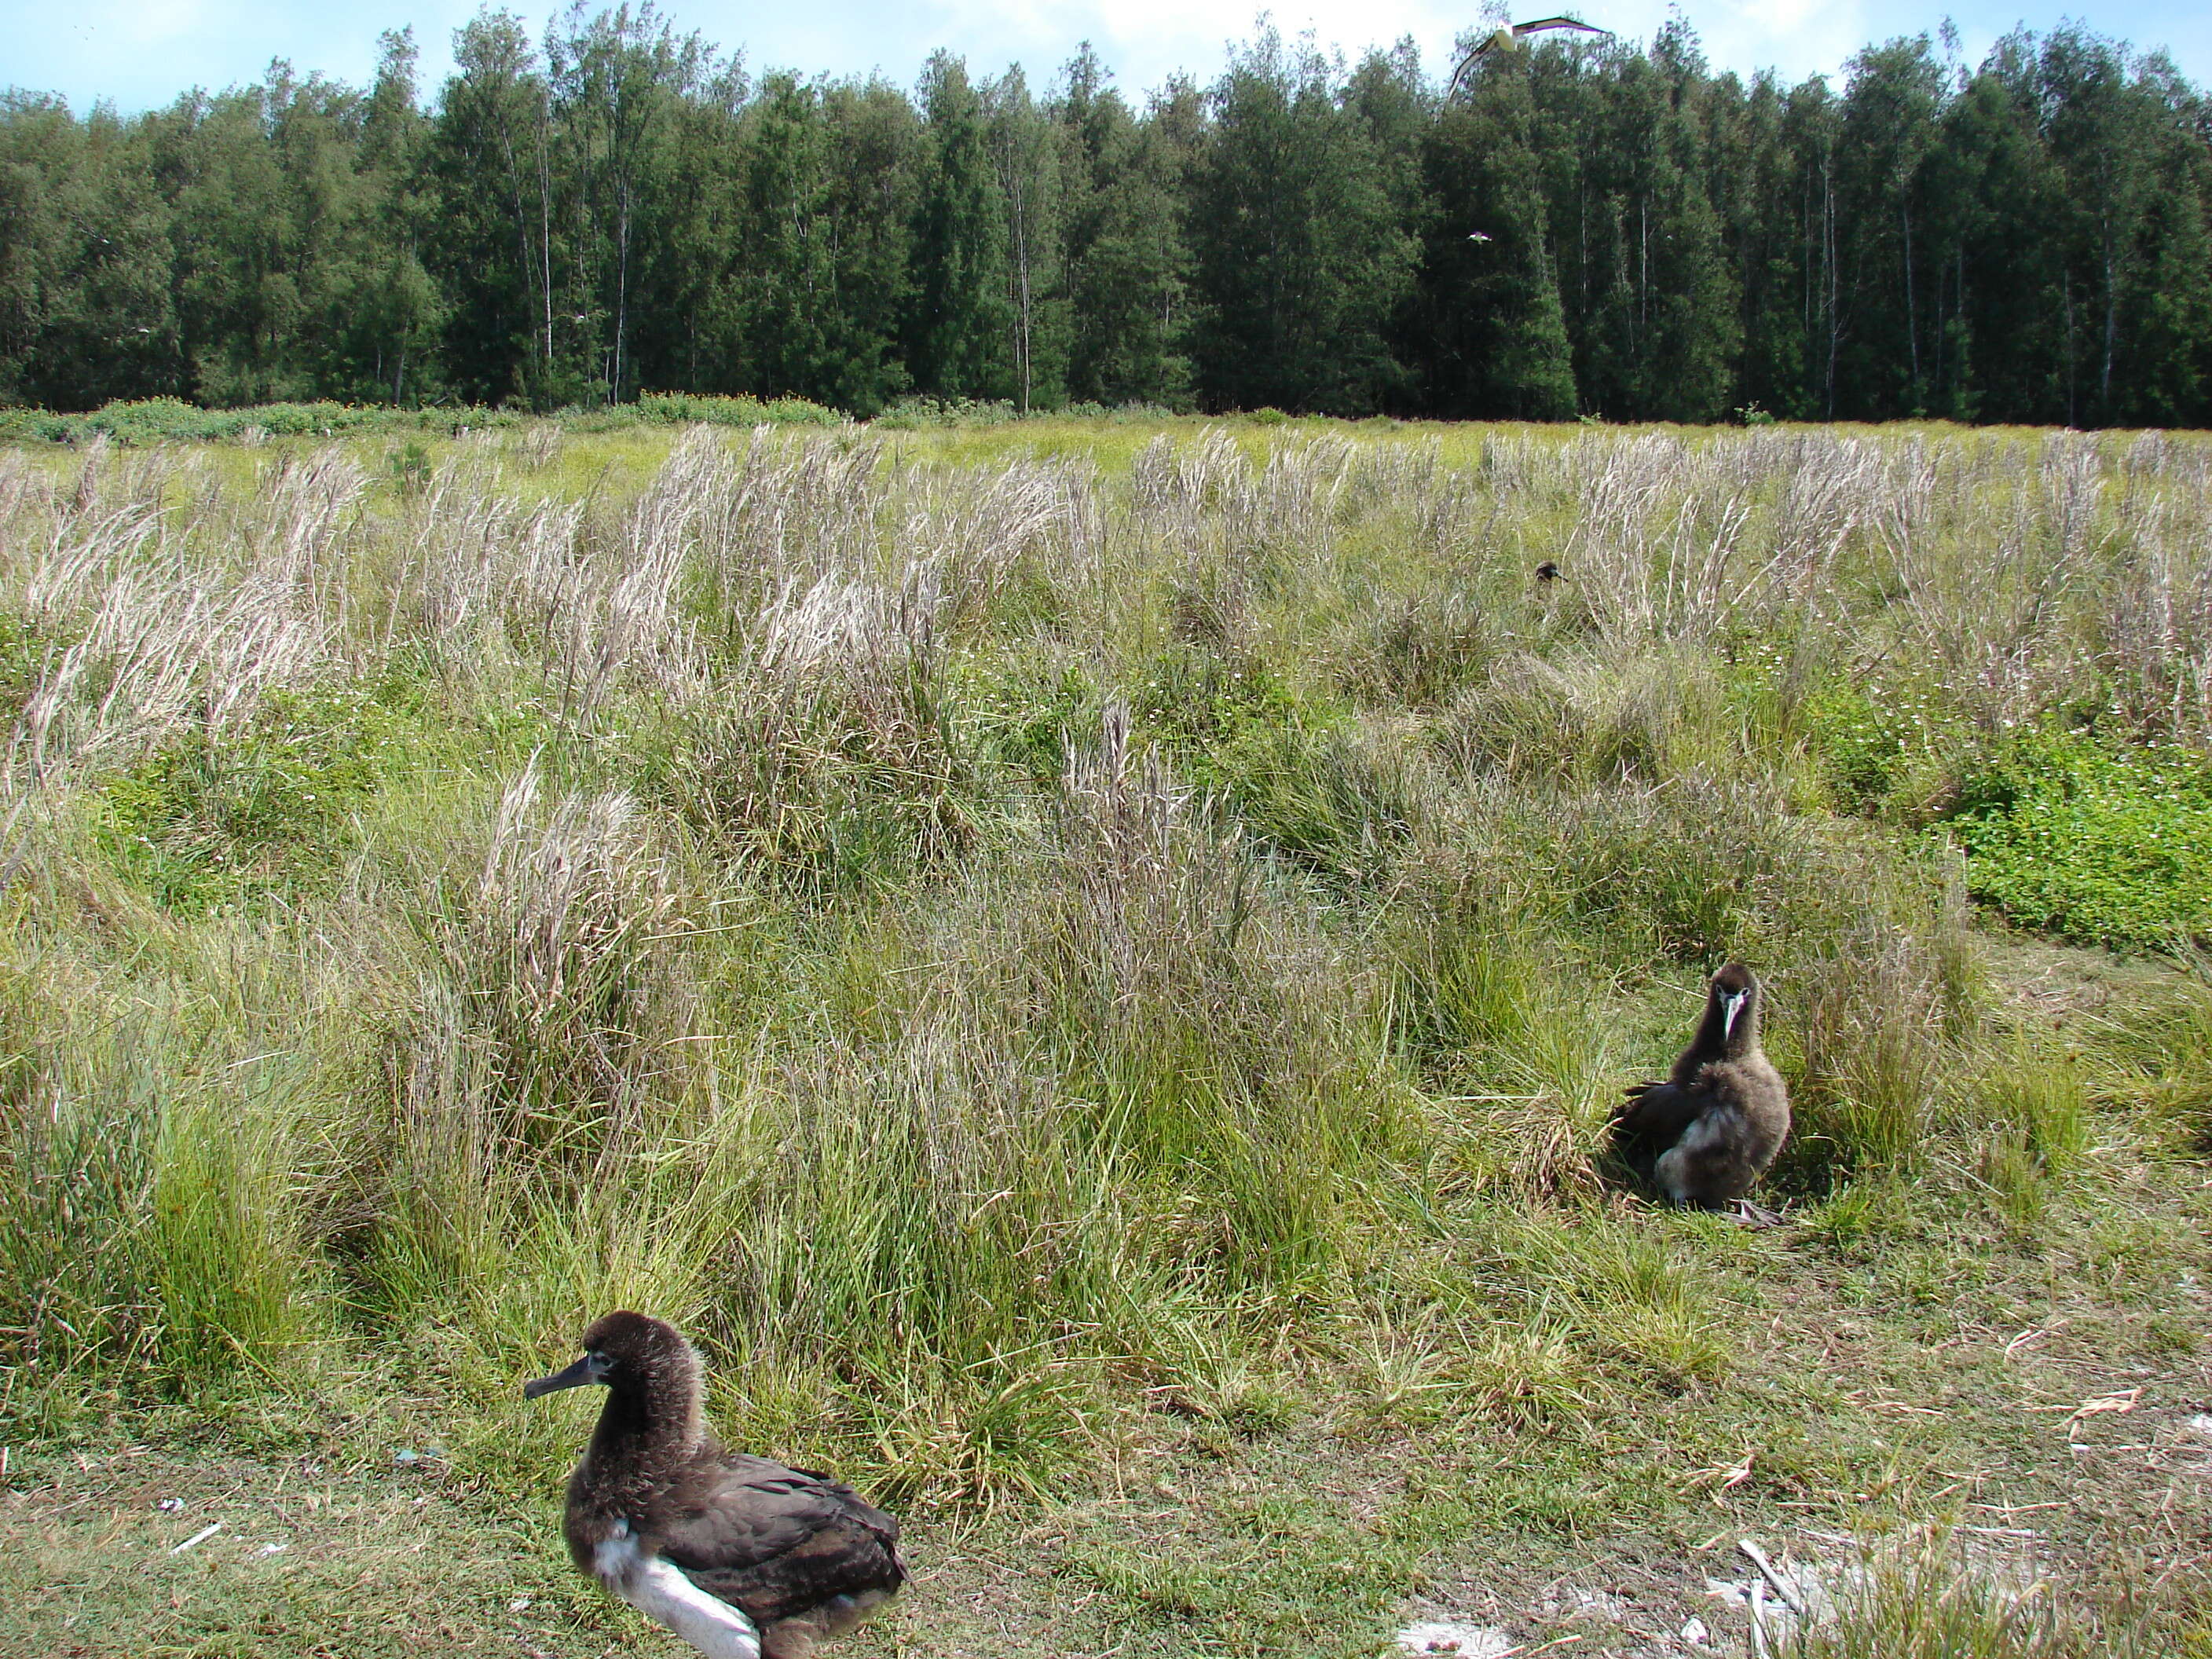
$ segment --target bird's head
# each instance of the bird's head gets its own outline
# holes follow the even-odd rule
[[[596,1382],[622,1394],[645,1396],[672,1389],[687,1395],[696,1390],[701,1368],[696,1351],[676,1328],[664,1321],[623,1310],[608,1314],[597,1320],[583,1334],[581,1357],[562,1371],[526,1383],[522,1393],[528,1400],[556,1391]]]
[[[1756,1026],[1755,1013],[1758,988],[1756,979],[1746,965],[1732,962],[1723,968],[1711,981],[1711,992],[1723,1009],[1723,1036],[1733,1048],[1755,1038]]]

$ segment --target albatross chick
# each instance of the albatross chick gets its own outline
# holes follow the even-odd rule
[[[713,1659],[805,1659],[819,1638],[844,1632],[898,1589],[906,1575],[896,1553],[897,1522],[830,1478],[723,1448],[702,1420],[703,1370],[697,1353],[673,1326],[636,1312],[614,1311],[599,1319],[583,1334],[584,1356],[562,1372],[526,1384],[526,1399],[591,1382],[610,1391],[586,1453],[568,1482],[563,1533],[579,1570]]]
[[[1785,1084],[1759,1044],[1759,986],[1742,963],[1729,963],[1712,977],[1698,1032],[1676,1060],[1668,1080],[1635,1085],[1613,1117],[1612,1147],[1633,1172],[1677,1206],[1713,1209],[1733,1206],[1738,1218],[1753,1224],[1773,1224],[1779,1218],[1749,1203],[1744,1196],[1771,1163],[1788,1136],[1791,1119]]]

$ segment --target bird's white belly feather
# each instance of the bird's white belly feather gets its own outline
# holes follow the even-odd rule
[[[596,1547],[593,1557],[594,1573],[612,1593],[713,1659],[761,1659],[758,1629],[741,1610],[702,1589],[671,1562],[642,1552],[625,1525]]]
[[[1657,1160],[1655,1171],[1662,1188],[1677,1203],[1686,1200],[1690,1182],[1685,1168],[1692,1159],[1725,1138],[1717,1111],[1709,1111],[1692,1123],[1673,1148]]]

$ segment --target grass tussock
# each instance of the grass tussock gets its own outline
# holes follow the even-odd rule
[[[2094,1618],[2069,1606],[2058,1589],[2028,1562],[1971,1548],[1960,1534],[1936,1528],[1914,1529],[1878,1545],[1842,1575],[1818,1617],[1785,1650],[1796,1659],[2045,1659],[2129,1651],[2100,1640]]]

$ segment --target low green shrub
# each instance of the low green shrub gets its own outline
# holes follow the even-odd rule
[[[1944,828],[1966,854],[1970,892],[2018,924],[2075,942],[2124,950],[2169,949],[2212,939],[2212,758],[2180,747],[2114,744],[2088,734],[2042,729],[2020,735],[1967,779]]]
[[[1006,400],[981,400],[955,397],[916,397],[902,398],[877,416],[872,424],[891,430],[913,430],[935,427],[1000,425],[1018,418],[1012,403]]]
[[[561,410],[542,417],[521,410],[469,405],[419,408],[319,402],[267,404],[226,408],[204,407],[169,397],[109,404],[88,413],[70,415],[29,409],[0,409],[0,441],[81,443],[100,433],[124,445],[282,437],[329,438],[386,434],[458,434],[523,425],[543,417],[574,431],[603,432],[641,425],[700,423],[748,427],[762,424],[836,425],[848,419],[842,412],[793,397],[768,400],[687,393],[646,393],[633,404]]]
[[[1863,681],[1837,678],[1819,684],[1799,702],[1796,716],[1815,766],[1836,808],[1848,813],[1920,821],[1930,803],[1942,803],[1953,781],[1954,756],[1969,744],[1940,696],[1924,686],[1893,686],[1878,678]]]
[[[641,415],[648,421],[674,423],[700,423],[749,428],[760,425],[840,425],[849,417],[836,410],[793,396],[770,399],[677,392],[647,393],[641,395],[636,406]]]

